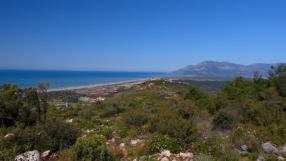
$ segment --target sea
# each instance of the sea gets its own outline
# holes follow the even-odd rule
[[[18,84],[18,86],[22,88],[31,86],[36,88],[40,82],[50,82],[49,90],[62,89],[87,86],[107,84],[114,83],[131,81],[162,77],[167,77],[180,76],[178,75],[174,75],[169,73],[159,72],[125,72],[103,71],[58,71],[52,70],[54,71],[48,70],[0,70],[0,85],[7,83],[14,84]]]

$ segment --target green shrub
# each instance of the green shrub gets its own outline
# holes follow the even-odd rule
[[[206,94],[201,91],[200,89],[193,85],[190,85],[189,91],[186,93],[184,99],[188,99],[195,100],[205,99],[206,98]]]
[[[70,110],[66,112],[63,114],[63,116],[65,119],[69,118],[73,118],[79,115],[77,114],[79,113],[78,110]]]
[[[258,159],[259,155],[256,153],[246,153],[246,155],[250,160],[255,161]]]
[[[115,116],[113,115],[121,113],[127,110],[126,109],[125,107],[119,107],[118,105],[114,104],[113,105],[113,106],[108,108],[104,108],[102,113],[99,115],[104,118],[106,117]]]
[[[265,161],[279,161],[277,156],[273,154],[269,154],[271,155],[267,155],[267,158],[266,156]]]
[[[33,149],[37,143],[36,141],[40,139],[35,134],[32,129],[28,128],[27,128],[24,130],[18,129],[12,133],[14,133],[14,135],[7,138],[5,138],[1,139],[0,144],[0,159],[5,160],[10,160],[14,158],[15,156],[25,152]]]
[[[223,160],[228,161],[238,161],[238,159],[232,156],[228,156]]]
[[[41,150],[45,150],[49,149],[53,152],[67,148],[68,148],[76,142],[76,140],[79,136],[80,135],[77,129],[71,124],[56,120],[57,119],[51,119],[53,120],[49,120],[38,130],[42,129],[42,133],[40,135],[40,139],[38,143],[39,144],[37,148],[35,148]]]
[[[105,137],[101,137],[97,135],[92,135],[92,136],[85,139],[80,137],[81,138],[78,138],[73,148],[73,150],[71,156],[72,159],[77,161],[77,160],[96,161],[107,161],[112,160],[111,155],[107,150],[105,146],[106,141]]]
[[[180,118],[168,118],[170,119],[163,120],[157,123],[156,132],[163,135],[167,135],[174,138],[177,138],[178,142],[182,148],[186,149],[191,143],[192,142],[196,141],[198,138],[199,137],[194,123],[190,120],[188,120]]]
[[[225,93],[221,92],[219,92],[216,96],[213,101],[214,101],[215,107],[212,107],[215,109],[209,108],[211,109],[208,109],[211,114],[215,114],[218,110],[228,107],[230,102],[229,101],[227,98],[227,95]]]
[[[94,115],[93,108],[91,107],[84,107],[86,108],[82,108],[82,110],[78,113],[79,117],[83,118],[84,119],[92,119],[90,118]]]
[[[79,132],[77,130],[72,124],[68,124],[64,122],[54,119],[51,120],[47,120],[44,125],[39,125],[35,127],[28,127],[24,129],[19,128],[13,131],[14,135],[8,138],[2,139],[0,142],[0,151],[4,151],[8,158],[12,159],[13,156],[18,155],[27,151],[36,149],[40,151],[50,150],[53,152],[67,148],[68,148],[74,144],[79,136]],[[4,154],[3,155],[4,158]]]
[[[113,133],[112,135],[113,129],[111,127],[105,126],[101,126],[100,130],[99,130],[98,134],[105,136],[107,139],[111,139],[113,135]]]
[[[122,121],[126,124],[130,126],[140,127],[145,124],[149,121],[150,117],[149,113],[147,111],[139,109],[131,111],[130,111],[126,113],[125,112],[122,116]]]
[[[128,136],[128,132],[130,128],[131,127],[127,125],[125,126],[118,127],[118,132],[120,137],[123,138],[127,137]]]
[[[189,100],[184,100],[178,97],[172,97],[172,100],[174,104],[174,109],[173,113],[178,115],[178,117],[180,117],[184,119],[189,119],[194,116],[197,112],[198,111],[196,106],[194,102],[195,101]]]
[[[174,102],[174,108],[164,108],[159,111],[158,114],[151,118],[146,130],[147,131],[151,133],[155,133],[155,132],[162,135],[167,135],[171,137],[179,139],[178,140],[178,142],[183,149],[187,149],[190,145],[193,142],[197,141],[199,137],[195,122],[192,120],[195,120],[193,115],[196,113],[196,109],[192,101],[188,100],[173,98],[172,102]]]
[[[264,127],[260,127],[256,128],[259,139],[263,142],[271,141],[276,147],[276,145],[280,146],[284,145],[286,142],[286,129],[285,125],[283,125],[279,126],[275,124],[271,124],[270,126]]]
[[[221,140],[216,138],[209,138],[206,140],[202,140],[194,144],[194,148],[195,152],[200,153],[210,154],[215,157],[218,156],[218,157],[222,157],[222,151]]]
[[[279,113],[277,108],[279,108],[279,106],[273,104],[272,107],[269,107],[265,106],[266,102],[264,101],[260,101],[249,99],[245,101],[243,106],[244,106],[242,111],[243,121],[247,123],[251,123],[257,126],[267,126],[273,123],[283,123],[283,118]]]
[[[213,120],[214,129],[222,129],[220,130],[227,129],[231,129],[233,128],[235,123],[237,122],[236,117],[233,113],[230,112],[232,111],[228,111],[224,109],[221,109],[218,113]]]
[[[212,156],[204,154],[198,154],[200,155],[196,155],[194,158],[194,161],[212,161],[213,160]]]
[[[257,136],[256,131],[254,130],[245,130],[241,128],[237,127],[233,132],[233,139],[232,139],[236,147],[238,148],[243,145],[246,144],[251,149],[248,151],[258,153],[262,152],[261,145],[261,143]]]
[[[158,135],[154,135],[151,140],[150,146],[148,147],[148,151],[153,154],[153,153],[157,153],[162,151],[162,149],[169,150],[173,153],[177,153],[181,151],[182,149],[179,145],[177,141],[177,139],[168,137],[169,136]]]

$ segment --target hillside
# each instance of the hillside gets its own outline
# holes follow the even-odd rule
[[[46,91],[37,92],[37,88],[30,87],[22,89],[16,85],[4,84],[0,86],[0,120],[1,124],[0,131],[0,160],[17,160],[28,153],[42,153],[42,160],[53,161],[68,160],[75,161],[79,160],[86,161],[153,161],[157,160],[166,161],[183,161],[187,160],[202,161],[273,161],[286,159],[286,64],[278,65],[270,74],[268,78],[256,77],[252,80],[237,76],[233,81],[227,81],[225,85],[218,81],[212,82],[212,87],[219,87],[224,86],[221,91],[215,94],[198,89],[207,82],[190,81],[185,80],[155,79],[147,81],[115,94],[103,101],[91,102],[76,101],[63,107],[56,106],[65,102],[48,102]],[[71,92],[64,92],[67,98],[75,95]]]
[[[271,66],[272,65],[277,65],[277,62],[276,64],[266,64],[260,63],[248,65],[244,65],[226,62],[206,61],[204,61],[196,65],[190,65],[178,70],[172,72],[172,74],[193,75],[198,75],[219,76],[250,76],[252,77],[254,72],[258,71],[261,76],[266,77],[268,76],[268,72]]]

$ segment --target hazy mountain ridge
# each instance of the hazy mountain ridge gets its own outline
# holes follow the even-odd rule
[[[220,76],[241,76],[239,75],[246,76],[253,76],[254,72],[258,71],[260,75],[264,77],[268,76],[268,72],[270,69],[271,65],[276,65],[281,63],[273,63],[269,64],[263,63],[259,63],[248,65],[244,65],[226,62],[226,61],[222,62],[212,61],[204,61],[196,65],[190,65],[178,70],[172,72],[172,74],[193,75],[199,75]]]

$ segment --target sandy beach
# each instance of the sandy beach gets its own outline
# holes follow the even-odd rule
[[[144,79],[140,80],[130,81],[114,83],[106,84],[93,85],[89,86],[76,87],[60,89],[49,90],[48,92],[59,91],[72,91],[79,94],[83,94],[91,96],[107,96],[111,94],[111,93],[115,93],[121,90],[125,90],[131,88],[148,80],[151,80],[149,79]]]

